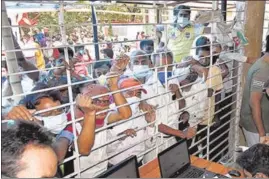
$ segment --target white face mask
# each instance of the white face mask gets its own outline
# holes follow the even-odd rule
[[[148,65],[134,65],[133,68],[133,72],[135,77],[138,78],[144,78],[152,75],[153,74],[151,70],[149,69]]]
[[[104,75],[100,75],[102,76],[98,77],[98,83],[101,85],[105,85],[106,83],[106,79],[108,78]]]
[[[177,76],[179,82],[183,81],[188,76],[190,72],[190,68],[188,67],[184,67],[186,68],[177,68],[173,71],[173,75],[176,76]]]
[[[179,25],[182,27],[184,27],[188,25],[189,23],[189,19],[185,17],[179,17],[178,20]]]
[[[66,127],[67,123],[67,117],[65,113],[62,113],[62,114],[55,116],[44,117],[40,116],[36,116],[37,119],[44,122],[44,127],[48,129],[51,132],[55,134],[58,134]]]
[[[133,116],[137,115],[137,114],[139,110],[139,106],[140,102],[137,101],[140,101],[141,99],[135,96],[134,97],[126,98],[127,102],[129,103],[134,103],[134,104],[131,104],[130,107],[132,111],[133,115]],[[138,103],[136,103],[133,102],[137,102]]]

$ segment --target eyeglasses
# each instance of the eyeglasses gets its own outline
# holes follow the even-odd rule
[[[98,99],[93,99],[92,102],[93,100],[93,104],[98,105],[109,105],[110,103],[110,101],[108,100],[101,100],[97,98]]]

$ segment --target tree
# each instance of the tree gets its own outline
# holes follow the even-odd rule
[[[108,36],[113,37],[113,29],[111,23],[109,23],[108,34]]]

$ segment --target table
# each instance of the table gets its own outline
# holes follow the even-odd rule
[[[223,175],[226,175],[228,172],[229,171],[234,169],[228,168],[220,164],[203,159],[193,156],[191,156],[191,161],[192,165],[201,168],[206,168],[208,171]],[[140,177],[143,178],[160,178],[160,172],[158,160],[157,158],[139,168]],[[242,177],[242,173],[240,170],[241,174],[241,177],[238,178],[244,178]]]

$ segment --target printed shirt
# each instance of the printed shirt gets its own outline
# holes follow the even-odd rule
[[[185,28],[181,31],[174,27],[168,30],[168,42],[167,46],[173,53],[175,62],[181,62],[181,61],[184,57],[189,56],[190,50],[192,46],[194,39],[203,32],[204,28],[203,26],[199,26],[195,25],[193,26],[191,25]]]
[[[244,89],[242,102],[241,113],[240,125],[249,132],[258,133],[256,126],[254,122],[251,110],[250,102],[250,97],[252,92],[257,92],[262,93],[264,86],[264,85],[268,79],[269,73],[269,63],[265,62],[262,57],[252,65],[248,72]],[[263,93],[262,96],[261,103],[261,107],[262,119],[266,134],[267,133],[269,133],[269,102],[267,98],[265,93]]]

